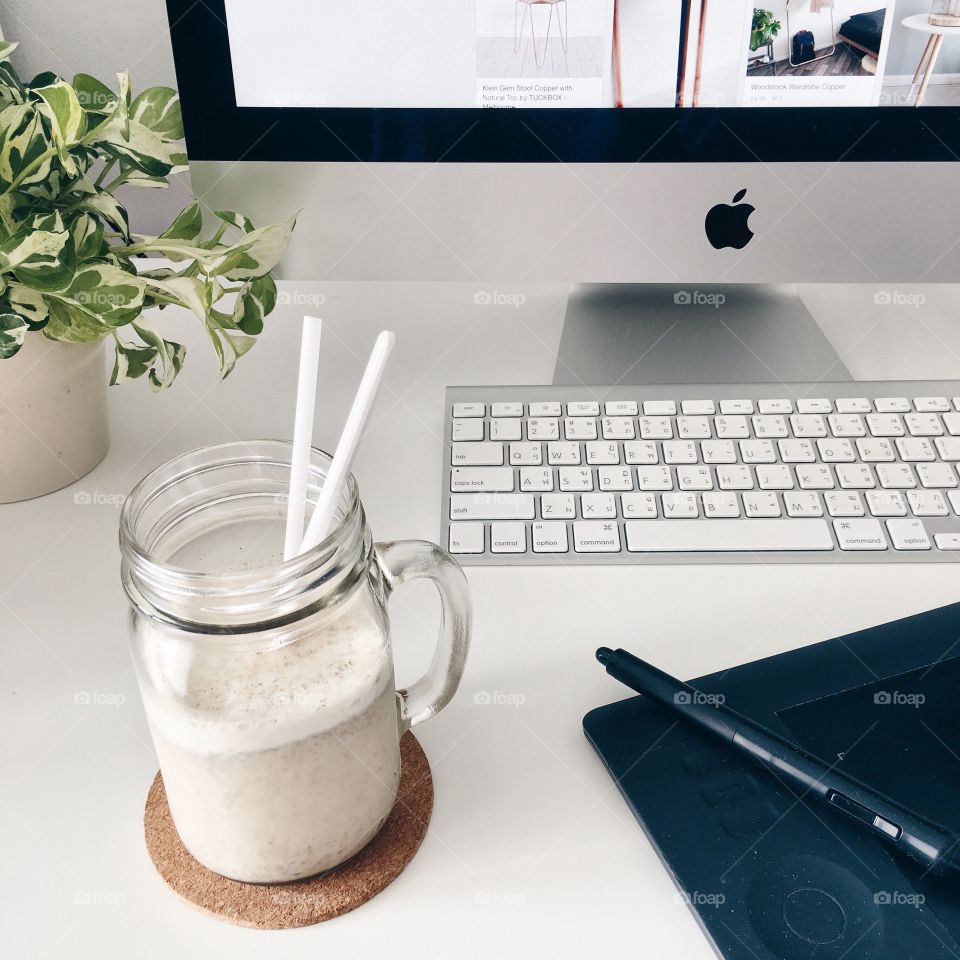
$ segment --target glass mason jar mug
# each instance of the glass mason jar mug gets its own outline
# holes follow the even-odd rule
[[[439,547],[419,540],[374,545],[352,476],[343,488],[333,531],[316,547],[284,563],[282,553],[291,445],[277,441],[234,442],[198,450],[168,462],[143,479],[125,502],[121,520],[122,582],[131,603],[131,643],[139,684],[173,820],[188,851],[207,868],[236,880],[260,883],[291,881],[325,871],[347,860],[373,838],[393,808],[400,775],[399,737],[409,727],[436,714],[451,699],[460,681],[469,644],[471,607],[464,575],[454,560]],[[439,587],[442,613],[439,639],[428,673],[404,691],[396,691],[386,603],[395,587],[412,578],[428,578]],[[325,453],[313,451],[307,497],[315,503],[331,460]]]

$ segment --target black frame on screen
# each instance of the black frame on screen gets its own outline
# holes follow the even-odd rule
[[[525,163],[856,162],[940,162],[960,159],[960,107],[725,108],[639,109],[324,108],[300,107],[253,108],[236,106],[224,0],[166,0],[190,158],[194,160]]]

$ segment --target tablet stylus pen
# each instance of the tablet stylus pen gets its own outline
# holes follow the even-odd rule
[[[864,824],[894,847],[938,874],[960,871],[960,854],[957,837],[879,794],[863,783],[847,776],[782,737],[725,706],[721,697],[701,692],[625,651],[601,647],[596,652],[597,659],[611,676],[693,724],[714,734],[773,773],[799,793],[816,795],[829,806]]]

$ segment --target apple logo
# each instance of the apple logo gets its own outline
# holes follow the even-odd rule
[[[733,197],[733,205],[719,204],[711,208],[707,213],[704,224],[707,237],[712,246],[717,249],[728,247],[741,250],[755,235],[749,228],[748,221],[755,208],[747,203],[741,203],[747,191],[745,187]]]

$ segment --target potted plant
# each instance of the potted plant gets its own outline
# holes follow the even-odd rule
[[[154,391],[169,388],[183,365],[186,349],[157,331],[157,311],[172,303],[190,310],[204,327],[218,356],[221,379],[229,374],[237,360],[252,347],[277,299],[272,272],[288,245],[295,219],[258,229],[243,215],[227,211],[216,212],[216,228],[207,236],[199,201],[189,203],[158,238],[136,234],[117,192],[122,188],[161,188],[186,165],[178,93],[167,87],[151,87],[133,98],[127,74],[119,74],[117,91],[82,73],[69,82],[50,72],[22,82],[8,59],[17,44],[0,41],[0,503],[56,490],[91,470],[107,450],[104,343],[115,353],[111,385],[145,377]],[[139,270],[149,255],[165,257],[175,266]]]
[[[750,39],[750,51],[755,52],[763,46],[771,47],[773,41],[779,34],[781,27],[781,22],[775,18],[772,11],[755,7],[753,11]]]

